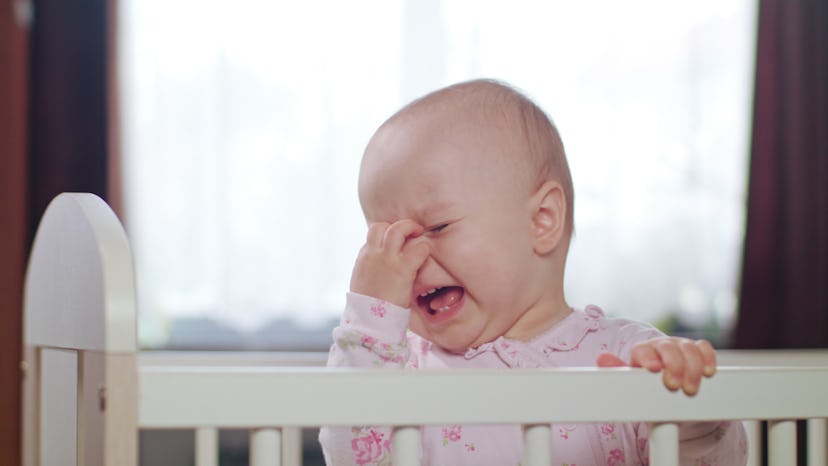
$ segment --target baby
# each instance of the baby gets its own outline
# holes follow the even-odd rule
[[[329,358],[330,366],[440,368],[483,368],[612,366],[629,365],[663,373],[664,386],[694,396],[702,378],[715,374],[715,352],[709,342],[667,337],[651,326],[627,320],[607,318],[600,308],[572,309],[566,302],[563,289],[565,263],[573,230],[573,188],[565,153],[557,130],[540,108],[518,91],[498,82],[479,80],[457,84],[431,93],[405,107],[380,126],[365,150],[359,177],[359,197],[369,228],[366,241],[357,258],[341,325],[334,330],[334,343]],[[522,455],[520,426],[427,426],[422,429],[422,462],[431,465],[519,465]],[[606,424],[598,425],[554,425],[552,442],[554,465],[647,465],[647,424]],[[681,464],[737,465],[746,463],[746,440],[741,423],[694,423],[681,425]],[[328,465],[390,465],[390,429],[378,427],[322,428],[320,438]]]

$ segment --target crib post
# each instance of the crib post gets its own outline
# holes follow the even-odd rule
[[[39,462],[37,455],[37,433],[39,429],[39,407],[40,375],[38,351],[34,347],[26,345],[23,349],[23,361],[21,362],[22,380],[21,433],[21,466],[36,466]]]
[[[79,442],[81,463],[85,466],[106,466],[113,464],[133,465],[137,460],[137,376],[135,355],[131,353],[109,353],[98,351],[79,350],[78,390]]]
[[[551,428],[549,424],[536,424],[534,425],[527,425],[523,427],[523,444],[524,449],[522,465],[531,466],[548,466],[551,462]]]
[[[298,427],[282,427],[281,432],[282,442],[282,462],[283,466],[302,466],[302,461],[303,446],[302,443],[302,429]]]
[[[251,466],[279,466],[281,463],[281,434],[280,429],[272,428],[259,428],[251,431],[250,446],[250,462]]]
[[[195,434],[195,466],[218,466],[219,447],[218,432],[218,428],[210,427],[196,429]]]
[[[420,427],[416,426],[396,426],[392,432],[392,464],[395,466],[419,466],[420,462]]]
[[[78,414],[77,410],[78,360],[77,351],[48,348],[41,351],[41,379],[39,423],[40,427],[40,439],[38,447],[38,454],[40,465],[51,466],[65,465],[72,466],[77,465],[78,455]]]
[[[678,424],[674,423],[655,423],[651,425],[651,430],[649,440],[649,446],[650,464],[662,466],[679,466],[679,456],[678,452],[679,446],[679,433]]]
[[[797,463],[796,421],[791,420],[768,421],[768,462],[770,466],[789,466]]]
[[[808,460],[807,464],[812,465],[824,465],[828,464],[828,419],[809,419],[807,423],[807,456]]]
[[[119,465],[130,466],[137,464],[137,384],[135,313],[135,292],[131,253],[122,226],[110,208],[97,196],[86,193],[63,193],[51,202],[40,222],[29,259],[24,288],[24,333],[22,446],[24,466],[80,464],[87,466]]]
[[[746,466],[760,466],[762,458],[762,436],[761,432],[762,422],[757,420],[742,421],[746,432],[748,449],[747,460]]]

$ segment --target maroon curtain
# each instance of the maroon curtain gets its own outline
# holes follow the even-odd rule
[[[27,215],[26,208],[27,179],[26,130],[27,61],[28,33],[24,17],[15,15],[11,0],[0,0],[0,464],[17,464],[19,460],[20,436],[18,425],[20,409],[21,314],[23,273],[26,256]]]
[[[828,347],[828,2],[824,0],[760,0],[752,145],[749,178],[747,219],[740,298],[739,318],[733,341],[736,348],[811,348]]]

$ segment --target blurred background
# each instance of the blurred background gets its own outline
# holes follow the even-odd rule
[[[306,2],[236,1],[230,9],[224,1],[120,1],[118,54],[123,214],[136,255],[141,303],[141,342],[146,348],[179,348],[324,349],[341,310],[353,261],[367,231],[356,197],[357,172],[363,148],[376,127],[402,105],[427,92],[457,81],[480,77],[500,78],[524,90],[548,112],[561,131],[571,164],[576,192],[576,229],[567,278],[567,295],[572,305],[599,304],[611,313],[668,325],[678,321],[719,340],[732,325],[736,305],[735,288],[743,234],[747,147],[750,118],[756,5],[750,0],[712,1],[676,6],[653,0],[627,4],[591,2],[483,2],[439,0],[365,2],[313,1]]]
[[[575,184],[575,235],[568,262],[566,294],[572,306],[599,305],[611,314],[652,322],[669,333],[708,338],[721,348],[811,348],[828,346],[828,1],[706,0],[686,4],[648,0],[616,2],[421,0],[352,1],[178,0],[0,0],[0,310],[4,324],[0,326],[0,458],[18,458],[21,288],[31,238],[46,204],[61,191],[89,191],[106,198],[124,221],[135,255],[139,304],[139,341],[144,350],[237,350],[325,352],[342,307],[352,264],[366,232],[355,189],[361,152],[374,130],[395,110],[424,93],[454,82],[482,77],[506,80],[534,99],[556,123],[563,137]],[[180,433],[161,433],[147,444],[181,443]],[[223,445],[244,442],[244,433],[224,432]]]

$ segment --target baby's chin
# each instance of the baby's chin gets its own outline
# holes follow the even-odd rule
[[[467,350],[478,347],[487,341],[478,341],[473,336],[467,335],[462,332],[451,332],[455,329],[446,329],[438,334],[430,332],[423,324],[421,316],[412,316],[409,328],[413,333],[439,347],[446,352],[457,354],[465,354]]]

